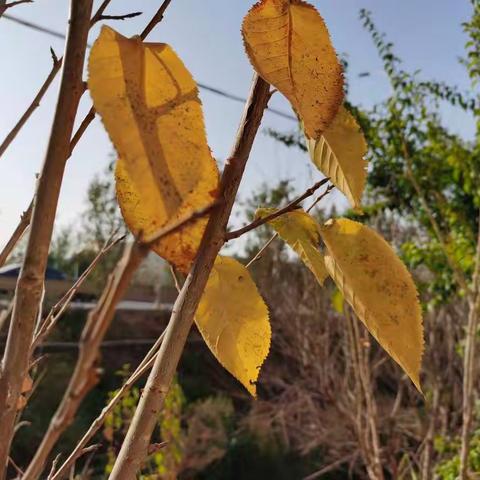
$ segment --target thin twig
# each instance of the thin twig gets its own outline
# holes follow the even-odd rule
[[[35,110],[40,106],[40,103],[44,96],[57,74],[60,70],[62,65],[63,59],[58,59],[52,49],[52,54],[53,64],[50,72],[31,103],[15,125],[6,136],[0,146],[0,157],[1,157],[26,123]]]
[[[116,239],[109,239],[97,254],[90,264],[59,301],[54,305],[36,333],[32,342],[32,353],[36,348],[48,336],[60,318],[68,307],[75,294],[76,294],[81,286],[98,264],[101,259],[114,247],[124,240],[125,236],[122,236]]]
[[[334,185],[330,184],[332,185],[328,185],[324,193],[319,196],[307,209],[306,212],[308,213],[320,202],[328,195],[329,195],[331,191],[335,188]]]
[[[26,210],[22,213],[19,224],[18,224],[13,233],[0,253],[0,267],[3,266],[13,250],[22,237],[28,227],[30,223],[32,210],[33,210],[33,199],[30,204]]]
[[[6,4],[5,0],[1,2],[0,3],[0,17],[2,16],[7,9],[17,6],[21,4],[29,3],[33,3],[33,0],[16,0],[7,4]]]
[[[86,445],[96,433],[103,424],[107,416],[119,401],[142,376],[150,369],[154,362],[159,348],[164,337],[164,332],[147,354],[135,371],[123,384],[114,396],[98,416],[92,423],[87,431],[75,447],[69,456],[59,469],[51,480],[58,480],[64,477],[73,464],[82,454]]]
[[[24,473],[22,470],[10,456],[8,458],[8,462],[12,465],[21,478],[23,477],[23,473]]]
[[[272,236],[263,246],[251,260],[247,263],[246,268],[248,268],[262,256],[265,251],[275,239],[279,236],[278,233],[274,233]]]
[[[52,479],[56,469],[58,463],[62,454],[63,453],[59,453],[55,458],[52,463],[52,466],[47,478],[47,480],[51,480]]]
[[[32,227],[21,272],[17,284],[13,311],[0,376],[0,458],[1,478],[5,478],[7,461],[14,430],[18,400],[21,394],[21,386],[28,369],[31,343],[41,294],[59,195],[76,114],[83,88],[82,75],[93,0],[71,0],[71,18],[69,24],[64,64],[56,109],[46,154],[37,188],[36,200],[33,207],[32,220]]]
[[[225,239],[227,241],[235,239],[252,230],[278,217],[298,208],[300,203],[304,201],[307,198],[311,196],[322,186],[329,181],[329,178],[325,178],[315,184],[304,192],[301,196],[294,200],[284,207],[262,218],[258,218],[249,224],[239,229],[226,234]]]
[[[140,39],[144,40],[155,27],[163,20],[166,9],[168,8],[172,0],[164,0],[159,8],[148,24],[144,29],[140,35]]]
[[[350,454],[326,466],[318,471],[311,474],[306,477],[303,478],[303,480],[315,480],[328,473],[332,471],[337,469],[341,465],[350,461],[354,455]]]
[[[115,15],[101,15],[98,20],[124,20],[136,17],[142,15],[143,12],[138,11],[136,12],[132,12],[127,14]]]
[[[195,221],[211,213],[213,209],[219,206],[221,202],[217,200],[201,209],[197,210],[182,218],[173,224],[163,228],[152,234],[148,236],[144,236],[139,240],[141,244],[150,245],[156,242],[162,238],[175,232],[186,226],[186,225]]]

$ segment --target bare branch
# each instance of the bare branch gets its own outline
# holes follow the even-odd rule
[[[52,466],[47,478],[47,480],[51,480],[52,479],[55,472],[56,468],[61,456],[61,453],[59,453],[55,458],[52,463]]]
[[[136,17],[142,15],[143,12],[138,11],[136,12],[132,12],[127,14],[115,15],[101,15],[99,18],[100,22],[102,20],[124,20]]]
[[[263,246],[251,260],[247,263],[246,268],[248,268],[261,257],[266,250],[277,237],[279,236],[278,233],[274,233],[272,236]]]
[[[164,0],[159,8],[148,24],[144,29],[140,35],[140,39],[144,40],[155,27],[163,20],[166,9],[168,8],[172,0]]]
[[[109,240],[99,252],[90,264],[64,295],[51,309],[49,313],[35,334],[31,347],[32,353],[43,341],[50,333],[60,318],[68,307],[75,294],[81,286],[98,264],[101,259],[114,247],[126,237],[122,236],[114,240]]]
[[[154,362],[160,346],[164,337],[164,332],[162,334],[132,375],[128,378],[107,405],[93,422],[87,431],[64,463],[52,478],[51,480],[57,480],[64,478],[69,469],[82,454],[86,445],[96,433],[105,421],[105,419],[119,401],[142,376],[150,369]]]
[[[16,0],[7,4],[5,0],[3,0],[0,4],[0,17],[2,16],[7,9],[17,6],[21,4],[29,3],[33,3],[33,0]]]
[[[69,26],[64,65],[56,109],[45,159],[38,185],[37,192],[32,214],[32,228],[21,273],[18,280],[9,332],[1,370],[0,383],[0,455],[1,479],[5,476],[8,454],[14,430],[17,403],[21,393],[21,386],[28,369],[31,342],[42,289],[48,253],[62,180],[75,118],[82,91],[82,76],[92,4],[92,0],[71,0],[71,18]]]
[[[50,72],[46,79],[31,103],[24,113],[0,145],[0,157],[1,157],[26,123],[34,111],[40,106],[40,102],[62,66],[62,59],[57,59],[52,49],[52,54],[53,64]]]
[[[140,239],[141,244],[150,245],[154,243],[162,238],[175,232],[186,226],[186,225],[199,219],[211,213],[215,208],[219,206],[221,202],[218,199],[205,207],[194,212],[188,215],[171,225],[161,229],[153,234]]]
[[[147,254],[149,249],[136,243],[127,246],[123,256],[112,273],[96,306],[89,314],[81,335],[79,354],[75,368],[61,402],[51,420],[48,428],[22,480],[33,480],[39,478],[52,449],[61,435],[72,422],[81,403],[89,391],[94,387],[98,380],[98,373],[95,363],[97,359],[102,342],[113,319],[117,305],[125,293],[135,272]]]
[[[325,178],[306,190],[301,196],[294,200],[284,207],[265,217],[257,219],[244,227],[234,231],[227,233],[225,239],[227,241],[235,239],[252,230],[280,216],[299,208],[299,204],[303,202],[307,198],[311,196],[322,186],[329,181],[329,178]]]
[[[0,267],[3,266],[18,242],[22,237],[28,227],[30,223],[32,210],[33,210],[33,199],[27,209],[21,216],[20,221],[7,243],[3,249],[0,253]]]
[[[13,467],[19,476],[20,479],[23,475],[23,471],[22,470],[10,456],[8,457],[8,461]]]

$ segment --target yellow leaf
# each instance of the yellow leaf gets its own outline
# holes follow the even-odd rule
[[[219,362],[233,375],[239,380],[252,395],[256,396],[256,384],[260,369],[269,352],[271,335],[268,310],[253,281],[247,269],[240,263],[232,258],[218,256],[208,281],[197,311],[195,319],[197,326],[208,346]]]
[[[127,39],[108,27],[103,27],[99,37],[93,46],[89,61],[89,88],[94,104],[119,155],[116,169],[117,195],[124,219],[132,232],[137,236],[148,236],[195,211],[208,205],[215,199],[218,183],[218,170],[207,143],[201,105],[196,84],[191,75],[171,47],[165,44],[144,43],[138,38]],[[202,219],[162,239],[152,246],[155,251],[183,271],[188,270],[195,256],[207,219]]]
[[[322,285],[328,276],[328,273],[325,267],[323,256],[319,249],[320,237],[318,225],[316,221],[308,214],[302,210],[298,209],[282,215],[268,222],[289,246],[299,255],[302,260],[315,276],[318,282]],[[274,208],[262,208],[257,210],[256,215],[257,218],[262,218],[275,212]]]
[[[423,351],[423,331],[421,310],[415,285],[407,269],[387,242],[373,230],[359,223],[346,219],[328,220],[320,232],[327,248],[325,263],[328,270],[345,299],[352,307],[356,314],[382,346],[405,371],[421,392],[419,376]]]
[[[274,86],[288,98],[296,112],[303,120],[307,135],[311,138],[317,139],[334,118],[343,99],[343,77],[342,68],[331,42],[327,28],[322,18],[313,6],[301,0],[263,0],[253,6],[245,18],[242,30],[247,53],[255,69],[261,77]]]
[[[338,189],[344,193],[353,207],[359,209],[367,175],[366,168],[367,164],[364,158],[367,151],[367,145],[362,132],[354,117],[343,105],[332,123],[318,140],[306,139],[309,152],[313,162],[332,182]]]

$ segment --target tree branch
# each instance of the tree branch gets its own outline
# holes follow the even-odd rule
[[[275,239],[279,236],[278,233],[274,233],[271,238],[267,241],[252,259],[247,263],[246,268],[248,268],[255,262],[261,258],[263,254]],[[308,213],[326,196],[331,192],[334,187],[333,185],[328,185],[324,193],[323,193],[307,208],[306,212]]]
[[[15,125],[6,136],[0,146],[0,158],[12,142],[26,123],[34,111],[38,108],[43,97],[61,68],[63,59],[59,59],[52,53],[53,64],[50,72],[46,79],[31,103]]]
[[[301,196],[289,203],[289,204],[273,213],[262,218],[258,218],[249,224],[237,230],[231,232],[227,232],[225,239],[228,243],[229,240],[235,239],[252,230],[278,217],[298,208],[299,208],[299,204],[312,195],[322,186],[329,181],[329,178],[325,178],[315,184],[304,192]]]
[[[33,3],[33,0],[16,0],[11,2],[7,4],[6,0],[2,0],[0,3],[0,18],[6,10],[15,6],[17,6],[21,4],[29,3]]]
[[[92,423],[87,431],[78,443],[70,455],[54,475],[51,480],[58,480],[65,477],[68,471],[76,461],[83,453],[85,447],[103,424],[107,416],[113,409],[118,402],[143,375],[150,369],[154,362],[160,346],[163,340],[165,331],[163,332],[132,375],[128,378],[100,414]]]
[[[0,267],[3,266],[13,250],[22,237],[25,231],[28,227],[30,223],[32,210],[33,210],[33,200],[32,200],[26,211],[22,213],[19,223],[5,246],[0,253]]]
[[[175,303],[170,321],[167,327],[165,337],[148,379],[125,439],[110,476],[111,480],[134,479],[148,453],[150,438],[160,410],[169,389],[188,335],[193,322],[193,318],[218,253],[224,244],[226,228],[245,167],[269,97],[269,85],[255,74],[248,101],[246,105],[233,150],[222,174],[220,191],[221,205],[211,214],[199,248],[198,255]]]
[[[115,240],[107,242],[103,248],[99,252],[90,264],[64,295],[51,309],[49,313],[36,332],[33,339],[31,349],[32,353],[43,341],[47,337],[67,308],[77,291],[97,265],[100,260],[115,246],[125,238],[125,236],[121,236]]]
[[[99,21],[104,20],[123,20],[133,18],[142,15],[143,12],[138,11],[136,12],[132,12],[127,14],[115,15],[102,15],[99,17]]]
[[[32,216],[32,228],[22,269],[18,280],[8,337],[0,374],[0,460],[1,478],[5,478],[8,454],[13,436],[17,405],[23,380],[27,372],[33,331],[42,291],[48,253],[62,180],[75,118],[83,87],[82,75],[92,6],[92,0],[71,0],[71,17],[69,25],[62,76],[57,105],[45,159],[38,185]]]
[[[172,225],[169,225],[148,236],[142,237],[139,242],[146,245],[151,245],[162,238],[175,232],[186,226],[186,225],[195,221],[211,213],[214,209],[220,205],[220,201],[216,200],[210,204],[205,207],[194,212],[180,219]]]
[[[24,475],[22,480],[35,480],[40,477],[50,454],[59,438],[72,422],[79,407],[85,397],[98,381],[98,375],[96,364],[101,344],[114,317],[117,304],[124,296],[134,274],[148,252],[148,248],[141,246],[136,242],[126,247],[122,258],[111,275],[95,308],[89,314],[81,335],[80,348],[76,366],[61,402],[52,418],[39,446]]]
[[[165,12],[172,0],[164,0],[159,8],[148,24],[144,29],[140,35],[140,36],[143,41],[156,26],[158,24],[163,20]]]

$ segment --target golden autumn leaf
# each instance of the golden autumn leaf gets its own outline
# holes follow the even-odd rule
[[[258,378],[260,369],[269,352],[271,335],[268,310],[253,281],[247,269],[240,263],[232,258],[218,256],[209,278],[195,317],[197,326],[208,346],[219,362],[233,375],[239,380],[252,395],[256,395],[256,382]]]
[[[107,26],[103,28],[92,49],[89,61],[89,77],[88,84],[95,108],[100,115],[119,156],[116,167],[116,186],[118,200],[126,223],[134,235],[148,237],[164,227],[186,217],[191,213],[212,203],[218,187],[218,169],[207,144],[202,109],[196,82],[171,47],[165,44],[144,43],[138,38],[127,39]],[[207,219],[201,219],[158,241],[152,245],[153,250],[184,272],[188,270],[195,256]]]
[[[348,219],[335,219],[327,222],[321,229],[321,234],[327,248],[325,259],[326,267],[346,301],[351,305],[356,314],[382,346],[410,377],[417,388],[421,391],[419,376],[423,351],[423,331],[421,310],[415,285],[407,269],[387,242],[377,233],[368,227]]]
[[[318,140],[306,138],[308,149],[312,160],[319,170],[329,177],[334,185],[345,194],[351,205],[356,209],[360,209],[361,197],[365,187],[367,173],[366,168],[368,163],[364,160],[367,150],[367,145],[361,129],[353,116],[343,105],[333,121]]]
[[[282,215],[268,222],[289,246],[299,255],[302,260],[315,276],[318,281],[322,286],[329,273],[326,269],[323,256],[319,249],[320,237],[319,228],[317,222],[307,213],[302,210],[298,209]],[[275,212],[274,208],[262,208],[257,210],[256,215],[257,218],[262,218]]]
[[[323,20],[315,8],[302,0],[263,0],[252,7],[244,20],[242,30],[247,53],[255,69],[262,78],[274,86],[286,96],[304,123],[307,135],[311,138],[317,139],[333,120],[343,99],[343,77],[342,68],[331,42],[327,28]]]

